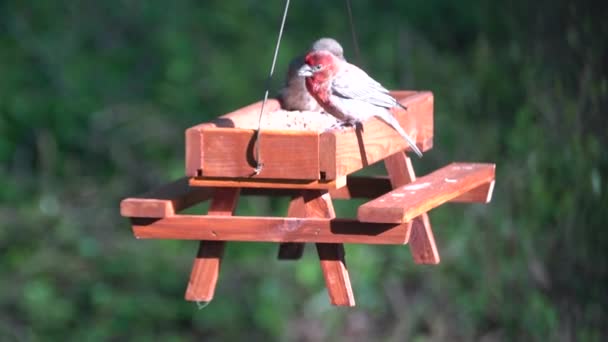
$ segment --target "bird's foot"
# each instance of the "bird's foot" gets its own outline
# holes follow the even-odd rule
[[[361,121],[340,121],[327,128],[326,131],[327,131],[338,129],[342,130],[348,128],[353,127],[357,130],[363,130],[363,126]]]
[[[350,124],[346,122],[342,121],[340,121],[333,124],[326,129],[326,131],[337,129],[343,129],[350,126]]]

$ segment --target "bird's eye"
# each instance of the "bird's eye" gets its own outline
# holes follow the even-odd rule
[[[316,64],[318,65],[313,66],[313,70],[316,71],[318,71],[322,69],[322,65],[320,64]]]

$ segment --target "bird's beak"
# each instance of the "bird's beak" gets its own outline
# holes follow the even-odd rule
[[[305,64],[298,70],[298,76],[305,77],[309,77],[313,75],[313,71],[311,67],[309,65]]]

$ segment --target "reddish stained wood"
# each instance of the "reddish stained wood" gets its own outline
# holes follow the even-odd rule
[[[201,241],[197,255],[194,261],[187,289],[185,295],[185,299],[191,301],[203,301],[207,302],[212,300],[218,280],[221,263],[225,247],[225,241]],[[208,211],[208,215],[227,216],[232,216],[237,207],[240,190],[235,188],[217,188]]]
[[[132,218],[132,228],[136,238],[151,239],[211,240],[218,241],[294,242],[347,243],[382,244],[402,244],[407,243],[405,239],[411,224],[397,224],[365,223],[350,219],[298,218],[264,217],[249,217],[233,216],[229,217],[192,215],[177,215],[160,219]]]
[[[186,130],[185,135],[185,171],[187,177],[196,177],[202,169],[203,163],[202,136],[203,129],[209,127],[215,127],[214,123],[204,123],[192,127]]]
[[[410,96],[416,95],[416,94],[420,93],[420,91],[406,90],[392,90],[391,92],[390,90],[390,95],[395,98],[399,100],[401,100]]]
[[[194,260],[188,284],[185,295],[185,299],[189,301],[208,302],[213,299],[218,280],[222,257],[223,257],[225,246],[225,241],[200,241],[199,248],[196,258]]]
[[[491,200],[493,192],[495,182],[493,179],[492,181],[481,185],[451,200],[452,202],[477,203],[489,203]]]
[[[355,300],[345,260],[344,248],[342,243],[317,243],[316,245],[321,267],[323,273],[331,304],[338,306],[355,306]],[[329,193],[318,191],[304,191],[302,195],[304,206],[304,215],[307,217],[317,217],[329,219],[335,218],[335,212],[331,198]]]
[[[421,178],[409,184],[400,187],[359,207],[358,212],[358,219],[363,222],[377,222],[392,223],[407,222],[419,215],[426,212],[483,184],[494,180],[495,164],[465,163],[453,163],[445,167]]]
[[[416,180],[415,172],[410,158],[403,152],[398,152],[387,157],[384,161],[384,166],[387,171],[391,185],[391,188],[394,189],[412,182]],[[411,235],[411,230],[407,237],[407,240],[410,245],[410,249],[413,250],[417,248],[415,244],[411,245],[410,237]]]
[[[295,260],[300,259],[303,254],[305,243],[283,243],[279,245],[278,259],[283,260]],[[301,192],[300,195],[293,197],[290,202],[287,215],[289,217],[298,217],[302,218],[306,216],[306,208],[303,194]]]
[[[339,244],[317,243],[316,245],[328,292],[331,304],[339,306],[355,306],[355,301],[345,260],[345,253],[343,244]]]
[[[392,111],[403,127],[407,127],[408,124],[414,127],[417,134],[415,139],[419,148],[423,151],[428,151],[433,147],[434,125],[434,96],[432,92],[428,91],[422,91],[409,95],[404,95],[409,92],[405,91],[403,97],[398,94],[402,91],[393,91],[392,94],[399,102],[407,108],[407,111],[397,107]],[[407,152],[412,150],[408,147]]]
[[[329,180],[340,175],[346,175],[385,158],[390,155],[405,150],[411,150],[406,142],[392,129],[378,118],[373,118],[363,123],[363,127],[360,131],[354,128],[342,129],[336,129],[321,133],[320,140],[321,144],[320,169]],[[398,99],[401,103],[406,106],[409,110],[393,110],[394,114],[406,132],[416,140],[418,146],[423,152],[432,148],[433,132],[433,94],[429,92],[420,92]]]
[[[309,180],[270,179],[246,178],[235,178],[199,177],[190,179],[190,185],[196,187],[228,187],[249,188],[272,189],[293,189],[327,190],[346,186],[347,182],[347,178],[344,176],[329,181]]]
[[[393,189],[407,184],[413,182],[416,178],[412,163],[410,158],[403,152],[399,152],[389,156],[384,160],[384,164],[390,179],[391,185]]]
[[[186,130],[185,136],[186,164],[186,176],[192,177],[196,177],[203,168],[203,138],[202,133],[205,128],[220,127],[239,127],[245,125],[251,126],[252,120],[256,120],[261,109],[262,101],[260,101],[224,115],[216,119],[212,122],[204,123],[194,126]],[[265,113],[275,111],[280,108],[279,102],[275,99],[268,99],[265,108]]]
[[[427,213],[424,213],[413,219],[409,243],[412,256],[415,263],[420,264],[440,264],[440,258],[431,226],[429,218]]]
[[[297,196],[300,192],[299,188],[328,188],[333,199],[375,198],[383,195],[392,190],[389,178],[382,176],[369,177],[353,176],[347,176],[346,185],[339,187],[339,183],[343,183],[343,177],[327,183],[321,183],[317,181],[312,181],[308,183],[278,183],[268,186],[264,180],[247,182],[235,181],[210,181],[206,184],[206,180],[182,178],[140,196],[124,199],[120,205],[120,212],[122,217],[138,217],[159,218],[173,215],[190,206],[209,199],[213,194],[213,187],[219,186],[236,187],[242,188],[241,196]],[[492,197],[493,181],[481,185],[470,191],[449,201],[453,202],[467,202],[488,203]]]
[[[380,160],[392,153],[408,148],[406,143],[387,125],[376,119],[371,119],[364,123],[363,132],[358,134],[353,130],[336,130],[324,132],[285,130],[262,130],[262,140],[261,153],[265,167],[258,178],[312,179],[323,179],[320,170],[326,179],[331,179],[351,173],[365,166]],[[246,177],[251,174],[253,165],[253,130],[238,128],[252,125],[258,118],[261,103],[259,102],[220,117],[213,122],[195,126],[186,131],[186,176],[195,177],[202,172],[204,176],[231,177]],[[391,93],[403,104],[408,107],[408,111],[395,110],[394,113],[406,131],[416,138],[418,145],[424,152],[432,147],[433,133],[433,96],[431,92],[395,91]],[[277,100],[270,100],[266,107],[268,112],[280,109]],[[317,144],[310,143],[311,135]],[[317,172],[311,177],[313,170]],[[212,135],[207,138],[207,132]]]
[[[318,160],[319,136],[317,132],[310,131],[278,130],[263,130],[260,135],[260,150],[261,160],[264,166],[260,174],[254,176],[252,173],[255,166],[255,131],[250,129],[228,128],[215,128],[209,127],[202,130],[203,137],[202,148],[204,158],[202,164],[202,175],[206,177],[243,177],[289,179],[304,179],[308,180],[319,179],[319,164]]]
[[[415,263],[422,264],[438,264],[440,260],[429,217],[427,213],[426,213],[414,218],[409,239],[410,250]],[[410,158],[404,153],[400,152],[388,157],[384,162],[392,184],[393,188],[397,188],[413,182],[416,180],[415,172]]]
[[[336,144],[337,139],[336,134],[331,131],[324,131],[319,136],[319,157],[320,177],[326,179],[335,179],[340,175],[344,175],[347,173],[339,173],[337,169],[337,164],[336,159],[338,158],[337,153],[337,142]]]
[[[127,198],[121,201],[120,208],[121,216],[126,217],[140,217],[159,218],[171,216],[184,209],[195,204],[209,199],[213,193],[213,189],[207,188],[191,188],[188,184],[188,178],[184,177],[153,190],[138,197],[131,198]]]

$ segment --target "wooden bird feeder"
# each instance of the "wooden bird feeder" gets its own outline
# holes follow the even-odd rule
[[[411,161],[405,153],[408,149],[406,142],[386,124],[376,119],[367,120],[360,128],[332,129],[317,124],[334,118],[318,113],[281,112],[278,101],[270,99],[266,105],[260,138],[256,143],[255,134],[261,103],[256,103],[220,117],[214,121],[189,128],[186,132],[186,176],[139,197],[124,199],[121,203],[121,215],[130,218],[135,238],[200,240],[200,245],[193,266],[185,296],[186,300],[207,302],[213,299],[225,243],[231,241],[280,242],[278,259],[300,259],[305,243],[315,243],[332,305],[355,306],[355,301],[345,261],[343,243],[384,244],[409,244],[415,262],[421,264],[438,264],[439,257],[427,212],[447,202],[465,202],[488,203],[491,198],[495,177],[495,164],[453,163],[420,178],[416,178]],[[393,112],[405,130],[415,139],[421,151],[431,150],[433,143],[433,96],[430,92],[396,91],[391,94],[409,109]],[[291,200],[286,217],[233,216],[239,195],[290,196]],[[336,218],[331,199],[365,198],[370,200],[358,207],[357,219]],[[350,174],[378,161],[383,161],[389,174],[385,177],[357,177]],[[206,200],[211,200],[207,215],[179,215],[181,210]],[[254,176],[255,152],[257,142],[263,166],[261,172]]]

